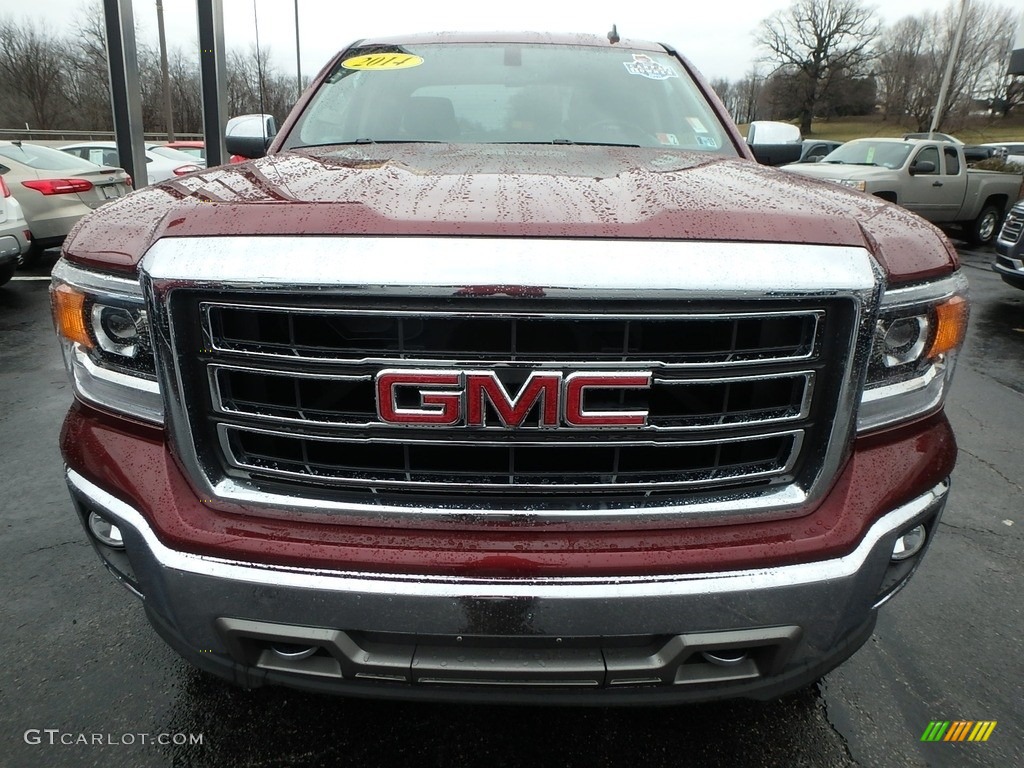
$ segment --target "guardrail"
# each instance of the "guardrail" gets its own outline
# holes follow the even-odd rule
[[[50,141],[73,140],[115,140],[115,135],[113,131],[59,130],[11,129],[0,127],[0,140]],[[144,134],[144,141],[166,142],[167,132],[149,132]],[[181,133],[175,132],[175,140],[203,140],[204,136],[200,133]]]

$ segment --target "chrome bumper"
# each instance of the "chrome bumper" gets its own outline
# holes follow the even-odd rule
[[[812,681],[848,657],[870,634],[877,607],[904,585],[923,554],[897,564],[890,559],[897,536],[918,523],[926,523],[930,540],[947,497],[948,481],[886,514],[870,527],[857,548],[845,556],[819,562],[724,572],[622,577],[501,579],[328,571],[238,562],[176,551],[161,544],[142,514],[70,469],[66,478],[82,519],[96,512],[120,528],[126,552],[115,552],[92,539],[108,568],[145,602],[148,615],[164,639],[195,664],[247,686],[274,683],[360,695],[406,698],[516,701],[538,696],[585,703],[703,700],[732,696],[772,697]],[[319,647],[309,659],[291,660],[272,650],[282,643]],[[722,666],[706,658],[722,650],[745,656],[742,661]]]

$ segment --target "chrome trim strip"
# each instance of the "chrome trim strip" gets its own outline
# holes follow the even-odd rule
[[[381,437],[357,437],[342,435],[314,435],[239,425],[219,423],[216,428],[222,433],[231,430],[291,439],[303,439],[328,443],[361,444],[393,444],[485,446],[508,447],[610,447],[623,446],[678,447],[727,444],[785,437],[798,437],[804,430],[789,430],[778,432],[768,432],[745,436],[737,436],[709,439],[634,440],[630,439],[600,439],[595,432],[594,438],[583,442],[577,439],[523,440],[510,441],[473,439],[468,436],[464,439],[444,437],[422,437],[410,435]]]
[[[415,525],[420,520],[476,518],[481,509],[470,496],[463,506],[424,509],[410,505],[342,502],[262,491],[245,482],[225,477],[219,462],[197,453],[192,423],[206,415],[189,413],[200,404],[185,401],[177,330],[169,314],[171,296],[175,290],[242,291],[253,297],[307,290],[326,297],[397,298],[436,297],[446,301],[463,296],[521,296],[526,285],[539,305],[551,299],[565,299],[591,305],[605,299],[702,301],[813,300],[846,299],[852,307],[852,346],[834,357],[840,388],[820,461],[803,481],[740,492],[730,491],[659,504],[596,500],[590,506],[558,510],[490,509],[491,514],[513,520],[550,519],[628,522],[633,527],[665,524],[665,520],[734,521],[793,516],[823,497],[849,453],[885,272],[865,248],[791,244],[682,241],[577,240],[534,238],[355,237],[330,236],[288,237],[245,236],[160,239],[141,262],[141,276],[150,312],[159,376],[166,400],[169,441],[198,493],[280,511],[316,511],[355,522],[396,515]]]
[[[944,402],[950,372],[932,364],[921,376],[891,385],[867,389],[863,393],[861,406],[858,416],[858,431],[865,432],[900,422],[912,417],[921,417],[938,410]],[[898,410],[888,400],[895,397],[901,398]],[[915,399],[907,399],[914,395]]]
[[[659,369],[737,367],[812,360],[820,354],[822,310],[796,310],[792,312],[676,313],[635,313],[507,312],[411,310],[382,311],[378,310],[317,308],[204,301],[200,303],[203,333],[212,350],[260,360],[276,361],[327,362],[332,364],[392,366],[401,361],[402,365],[423,366],[481,367],[488,368],[506,365],[535,366],[570,365],[574,367],[634,367]],[[502,319],[589,320],[633,322],[642,320],[665,321],[737,320],[796,317],[813,319],[808,352],[799,355],[728,360],[723,362],[668,362],[652,358],[647,361],[635,355],[624,361],[611,356],[603,359],[579,359],[568,356],[537,358],[520,356],[505,358],[490,354],[486,361],[449,355],[443,350],[434,357],[417,357],[401,351],[387,357],[319,357],[254,351],[226,345],[213,333],[210,310],[215,308],[251,310],[291,315],[341,315],[399,317],[438,317],[462,319]]]
[[[676,447],[744,442],[792,436],[791,448],[783,466],[758,472],[728,474],[703,480],[645,481],[614,483],[516,483],[498,484],[480,483],[470,480],[460,482],[409,480],[412,469],[395,469],[408,475],[402,480],[323,475],[264,467],[243,462],[235,454],[231,446],[229,431],[246,432],[329,443],[387,443],[400,445],[429,444],[463,445],[468,447],[493,446],[512,448],[537,446],[550,447],[580,447],[578,440],[563,444],[551,441],[519,441],[515,443],[448,439],[434,440],[316,437],[222,424],[218,424],[218,437],[223,455],[232,467],[263,477],[279,477],[329,485],[364,486],[404,490],[426,489],[445,490],[454,493],[486,490],[496,494],[535,491],[576,491],[582,495],[598,490],[617,491],[656,490],[697,488],[712,485],[768,479],[789,474],[799,457],[804,438],[803,430],[762,435],[699,441],[608,441],[588,440],[585,446],[612,447],[650,446],[657,447]],[[493,473],[500,477],[531,472]],[[477,516],[491,516],[487,509],[477,512]],[[717,468],[706,468],[710,472],[723,471]],[[594,475],[616,473],[594,471]],[[509,511],[505,510],[495,514],[507,515]],[[538,516],[545,516],[543,512],[534,512]]]
[[[56,263],[51,273],[52,278],[101,297],[119,299],[124,302],[125,298],[135,299],[141,302],[143,298],[143,291],[138,277],[129,278],[79,267],[61,257]]]
[[[848,578],[860,573],[871,552],[885,538],[896,533],[915,518],[944,500],[949,488],[948,482],[940,483],[922,495],[889,512],[872,525],[853,551],[841,557],[818,562],[721,572],[604,577],[547,577],[494,579],[339,571],[249,563],[176,551],[163,544],[140,512],[67,467],[65,475],[70,488],[113,517],[137,530],[158,563],[165,568],[198,575],[259,585],[364,594],[454,598],[492,597],[497,598],[525,597],[609,600],[640,597],[751,592]]]
[[[883,294],[881,300],[881,308],[883,312],[919,304],[943,301],[956,295],[965,293],[968,289],[968,281],[961,269],[947,277],[939,280],[933,280],[909,286],[887,289]]]
[[[645,297],[723,299],[742,297],[831,296],[839,292],[874,290],[877,278],[863,248],[718,241],[379,236],[228,236],[160,239],[148,250],[141,267],[153,281],[217,290],[229,285],[257,293],[316,286],[333,295],[459,296],[515,294],[514,288],[537,287],[544,297],[592,298],[625,297],[640,291]]]
[[[682,320],[717,320],[781,318],[812,316],[819,320],[825,315],[822,310],[809,309],[790,312],[782,311],[751,311],[699,313],[661,312],[648,313],[640,312],[612,312],[608,313],[556,311],[550,312],[522,310],[489,312],[481,310],[446,310],[432,309],[386,310],[354,308],[309,307],[274,304],[243,303],[222,301],[201,301],[200,306],[206,320],[209,316],[209,310],[215,308],[263,311],[287,314],[340,315],[416,318],[425,316],[432,317],[467,319],[563,320],[618,320],[627,321],[648,320],[659,321]]]
[[[164,405],[159,384],[155,381],[122,373],[118,371],[97,366],[79,344],[61,340],[61,346],[76,395],[82,400],[155,424],[163,424]]]

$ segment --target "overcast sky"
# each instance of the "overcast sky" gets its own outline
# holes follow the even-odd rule
[[[707,77],[737,79],[749,72],[757,55],[753,34],[761,19],[791,4],[786,0],[573,0],[475,0],[455,0],[442,3],[425,0],[298,0],[303,75],[313,76],[333,54],[353,40],[366,36],[450,30],[478,31],[511,30],[606,33],[615,22],[621,35],[672,44]],[[278,67],[292,74],[295,66],[294,0],[255,0],[261,46],[270,48]],[[89,0],[3,0],[3,15],[34,19],[49,27],[66,30]],[[196,0],[163,0],[169,47],[196,47]],[[223,0],[226,46],[245,48],[255,40],[253,0]],[[885,0],[871,5],[885,24],[927,10],[939,10],[959,1],[953,0]],[[134,0],[134,12],[143,36],[156,42],[155,0]],[[1016,8],[1020,0],[1000,4]]]

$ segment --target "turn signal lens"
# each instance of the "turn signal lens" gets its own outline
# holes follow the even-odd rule
[[[68,285],[60,284],[53,288],[51,292],[51,301],[54,320],[56,330],[59,335],[88,349],[92,349],[95,345],[88,331],[85,315],[85,306],[86,296]]]
[[[968,301],[962,296],[955,296],[935,307],[936,324],[937,326],[933,342],[927,353],[927,358],[933,358],[939,355],[959,348],[966,335],[968,312]]]

